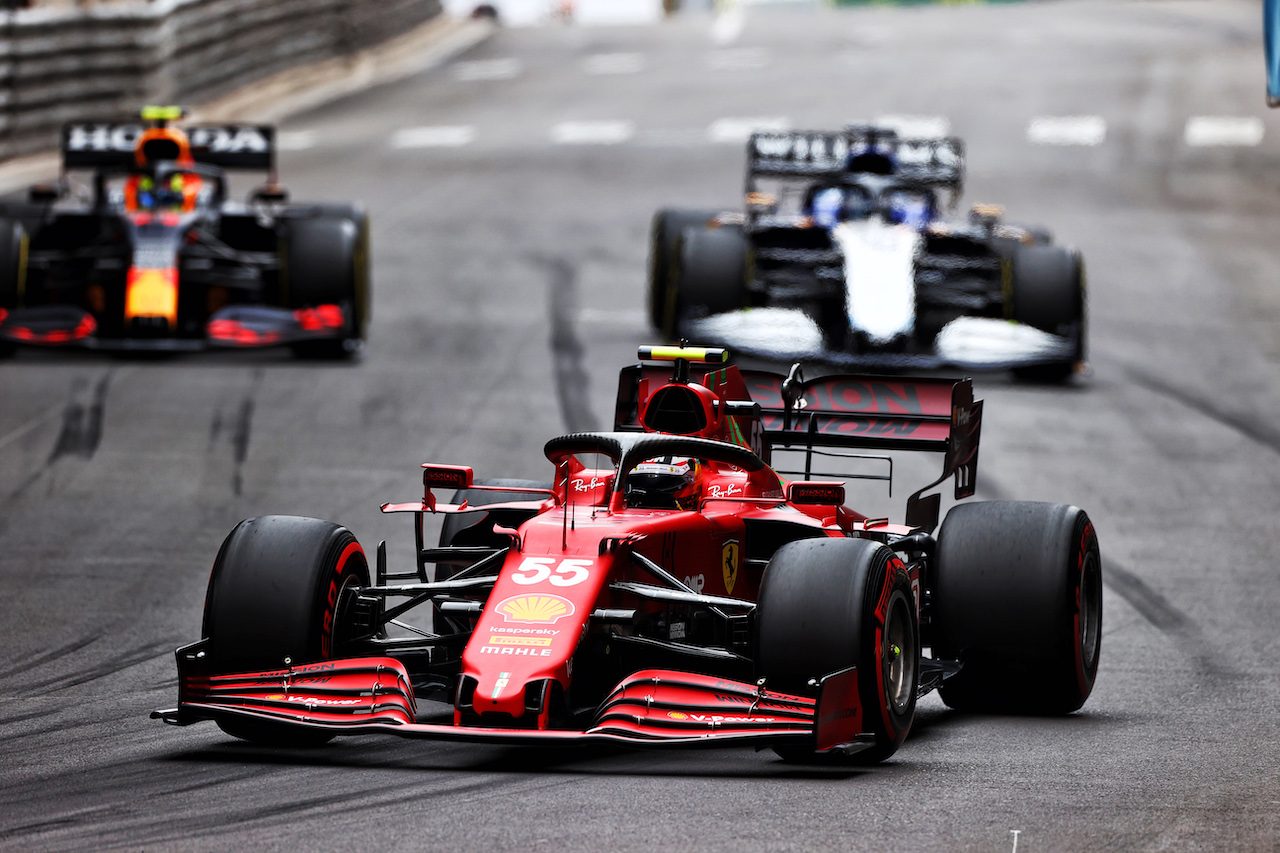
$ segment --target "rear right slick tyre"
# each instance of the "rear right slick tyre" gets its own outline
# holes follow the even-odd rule
[[[1102,623],[1101,559],[1096,532],[1085,511],[1073,506],[1028,502],[980,502],[957,506],[948,513],[938,537],[934,618],[934,657],[962,660],[961,671],[944,682],[939,692],[946,705],[958,710],[992,713],[1050,715],[1068,714],[1082,707],[1093,689],[1099,664]]]
[[[1041,383],[1062,383],[1074,373],[1076,363],[1085,359],[1085,321],[1084,266],[1080,252],[1055,245],[1036,244],[1017,247],[1012,260],[1012,320],[1057,335],[1078,335],[1079,342],[1075,354],[1068,361],[1014,368],[1012,373],[1020,380]]]
[[[900,559],[886,547],[870,540],[817,538],[790,542],[775,552],[764,573],[757,612],[757,669],[770,689],[802,695],[815,695],[808,681],[856,665],[863,720],[862,729],[876,737],[873,747],[850,756],[819,756],[812,747],[792,746],[774,750],[787,761],[871,764],[891,756],[904,741],[913,722],[919,678],[919,633],[911,581]]]

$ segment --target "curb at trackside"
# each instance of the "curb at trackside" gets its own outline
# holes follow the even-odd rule
[[[245,86],[229,94],[193,108],[191,116],[192,121],[215,122],[240,121],[277,122],[290,116],[371,87],[399,80],[439,65],[481,43],[495,31],[495,25],[486,20],[463,20],[441,16],[425,23],[404,35],[349,56],[326,60],[287,70]],[[60,152],[54,149],[0,162],[0,193],[9,193],[35,183],[55,178],[60,168]]]

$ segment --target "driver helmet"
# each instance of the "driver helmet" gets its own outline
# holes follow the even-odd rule
[[[845,195],[844,191],[837,187],[827,187],[820,190],[814,194],[811,207],[811,213],[814,223],[821,228],[832,229],[842,219],[841,215],[844,207]]]
[[[147,174],[139,176],[136,191],[138,208],[144,210],[167,208],[182,208],[186,200],[185,190],[187,181],[182,173],[173,173],[165,180],[158,180]]]
[[[649,460],[634,467],[628,478],[628,492],[634,492],[639,505],[660,508],[675,508],[690,509],[689,503],[696,503],[699,466],[698,460],[692,458],[667,456]]]
[[[190,142],[186,133],[178,128],[165,126],[149,128],[142,133],[135,144],[134,151],[135,164],[142,169],[150,168],[156,161],[173,161],[182,166],[190,166],[194,163],[190,149]]]
[[[890,194],[886,200],[885,209],[885,220],[891,224],[904,224],[916,229],[924,229],[934,218],[933,201],[926,193],[895,192]]]

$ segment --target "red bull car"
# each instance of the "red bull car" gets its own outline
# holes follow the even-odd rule
[[[1082,707],[1095,683],[1101,638],[1101,571],[1097,538],[1087,514],[1073,506],[1014,502],[969,503],[951,509],[936,536],[940,495],[926,491],[953,477],[957,498],[973,494],[983,403],[973,400],[970,381],[836,375],[805,381],[798,366],[785,376],[724,365],[724,350],[644,347],[640,363],[621,372],[614,431],[557,436],[545,444],[551,482],[478,481],[469,466],[425,464],[422,497],[381,507],[414,520],[416,566],[392,573],[381,544],[372,563],[347,528],[315,519],[271,515],[242,521],[225,540],[211,571],[201,640],[178,650],[179,705],[152,715],[178,726],[211,719],[233,736],[269,745],[316,744],[338,735],[379,733],[415,738],[527,745],[615,744],[632,748],[769,745],[787,760],[881,761],[899,749],[912,725],[918,696],[935,689],[955,709],[1061,715]],[[865,449],[933,451],[944,456],[942,476],[910,497],[903,523],[868,516],[846,507],[844,481],[812,478],[813,463]],[[439,545],[428,544],[423,522],[434,514],[444,518]],[[770,463],[785,456],[804,464],[793,480]]]
[[[303,356],[344,357],[360,351],[369,305],[368,218],[359,206],[338,204],[293,205],[275,179],[273,127],[246,125],[178,127],[180,108],[148,107],[139,122],[74,122],[63,127],[63,175],[56,184],[33,187],[26,203],[0,203],[0,356],[11,354],[19,345],[153,351],[290,345]],[[231,171],[266,171],[269,180],[241,203],[229,199]],[[69,172],[91,171],[90,188],[71,182]]]

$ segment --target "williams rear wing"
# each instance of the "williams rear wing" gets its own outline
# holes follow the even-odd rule
[[[945,454],[942,476],[908,498],[906,524],[931,531],[937,524],[940,495],[921,496],[951,476],[955,481],[954,496],[959,499],[974,495],[983,403],[973,399],[972,381],[929,378],[833,375],[805,381],[797,364],[787,376],[761,371],[740,371],[752,401],[760,405],[765,434],[774,449],[856,448],[861,449],[934,451]]]
[[[274,172],[275,128],[267,125],[234,124],[230,125],[190,125],[181,127],[190,140],[192,157],[199,164],[227,169]],[[62,127],[61,144],[64,169],[127,169],[134,165],[134,145],[148,126],[145,122],[132,120],[123,122],[101,121],[69,122]]]
[[[957,137],[903,138],[887,128],[868,126],[854,126],[835,132],[809,131],[774,131],[753,133],[747,145],[748,192],[753,190],[753,179],[757,177],[838,177],[849,169],[851,159],[863,154],[879,154],[891,159],[894,165],[892,174],[904,180],[945,186],[958,192],[963,182],[965,157],[963,141]]]

